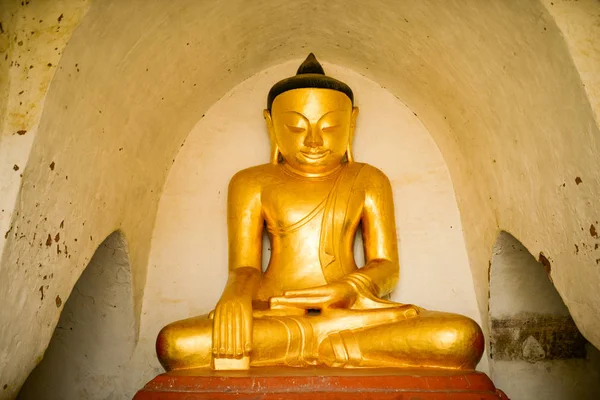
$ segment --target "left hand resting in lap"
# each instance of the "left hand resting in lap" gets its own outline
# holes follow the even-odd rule
[[[270,298],[270,304],[271,308],[284,307],[292,307],[304,309],[341,308],[351,308],[356,301],[359,295],[354,286],[346,282],[341,281],[306,289],[285,291],[283,295]]]

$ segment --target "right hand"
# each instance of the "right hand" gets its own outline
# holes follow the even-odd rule
[[[252,349],[252,329],[253,319],[251,298],[244,296],[229,296],[224,294],[218,303],[214,311],[213,324],[212,352],[214,358],[241,358],[244,356],[248,356]]]

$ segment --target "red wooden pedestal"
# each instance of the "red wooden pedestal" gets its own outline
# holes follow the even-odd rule
[[[277,399],[354,400],[431,400],[435,399],[488,400],[509,400],[502,392],[496,389],[486,374],[472,371],[456,371],[389,369],[329,369],[265,368],[254,368],[243,372],[195,370],[168,373],[157,376],[135,395],[134,400],[228,400],[232,399],[273,400]]]

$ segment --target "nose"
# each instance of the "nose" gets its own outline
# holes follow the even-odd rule
[[[313,148],[318,147],[323,145],[323,139],[321,133],[319,129],[313,126],[309,126],[309,128],[306,135],[304,140],[304,144],[305,146]]]

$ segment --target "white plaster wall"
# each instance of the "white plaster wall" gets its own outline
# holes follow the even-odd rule
[[[600,74],[597,69],[600,64],[600,14],[600,6],[598,0],[541,0],[545,7],[555,20],[569,49],[582,81],[582,85],[587,94],[597,122],[600,122]]]
[[[6,232],[12,231],[13,214],[21,185],[23,174],[39,124],[48,88],[57,68],[64,49],[74,30],[89,8],[90,0],[64,1],[36,1],[27,3],[16,0],[3,0],[0,9],[0,21],[2,28],[0,35],[0,101],[0,194],[0,232],[5,232],[0,237],[0,249],[3,249],[7,237]]]
[[[160,201],[153,238],[143,307],[142,334],[154,338],[161,327],[174,320],[206,313],[212,309],[220,297],[227,275],[226,194],[230,177],[238,170],[269,161],[269,142],[262,113],[270,87],[279,80],[294,74],[302,59],[284,63],[265,70],[238,85],[212,106],[191,132],[180,151],[171,170]],[[465,248],[460,219],[448,170],[440,153],[426,128],[408,107],[375,82],[346,68],[324,62],[326,73],[348,83],[353,89],[359,112],[355,143],[355,160],[369,163],[383,170],[390,178],[394,192],[401,260],[401,279],[392,299],[412,303],[428,308],[465,314],[481,323]],[[263,257],[268,262],[268,250]]]

